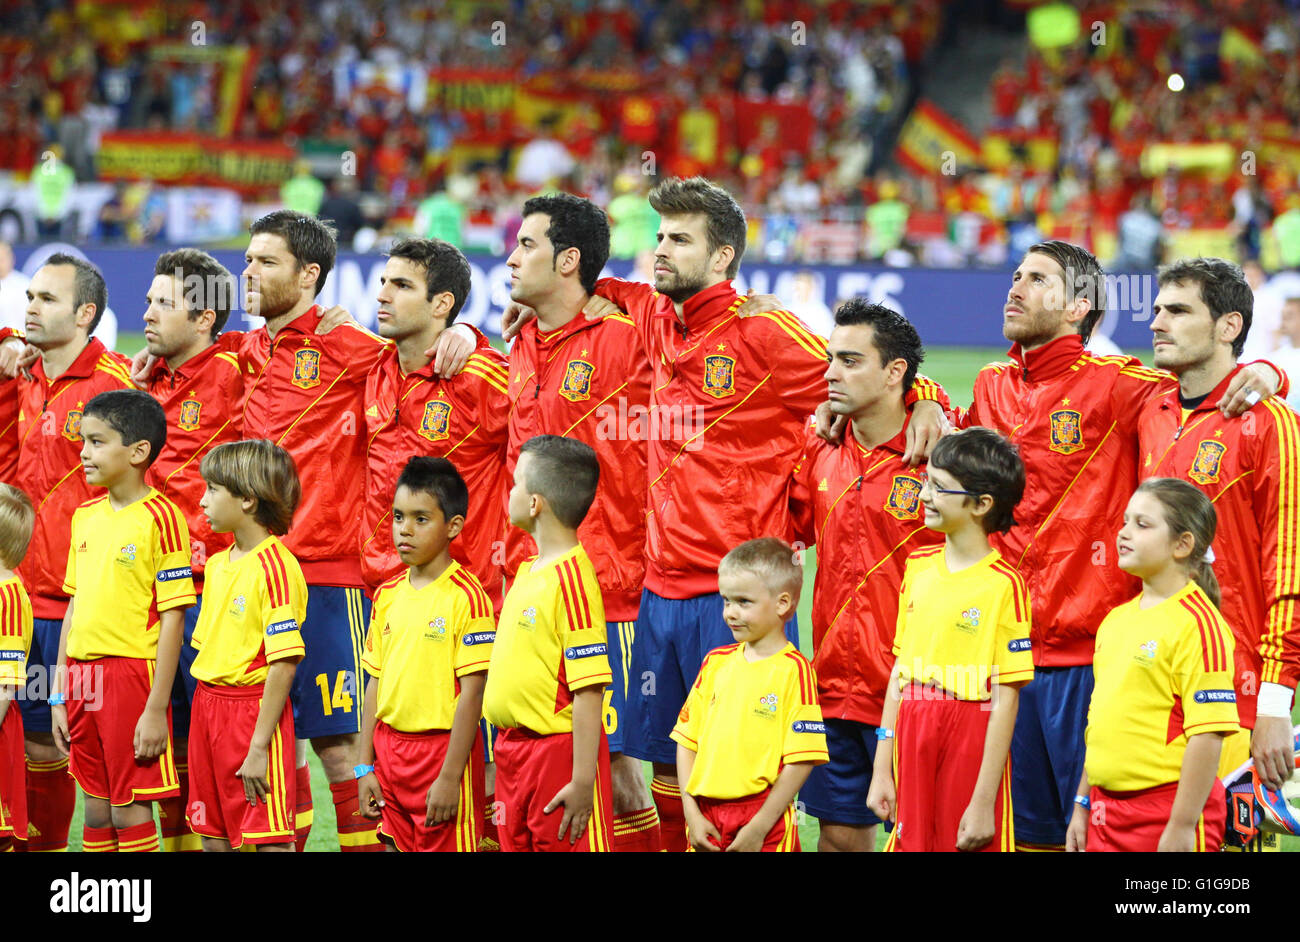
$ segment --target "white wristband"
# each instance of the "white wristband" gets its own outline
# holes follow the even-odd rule
[[[1256,710],[1257,716],[1270,717],[1290,718],[1294,693],[1294,689],[1280,684],[1262,682],[1259,691]]]

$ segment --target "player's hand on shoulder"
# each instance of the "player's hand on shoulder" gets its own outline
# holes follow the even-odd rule
[[[930,453],[941,437],[953,431],[953,427],[942,407],[936,402],[929,400],[923,400],[915,403],[912,408],[911,418],[907,426],[906,441],[906,449],[902,459],[909,465],[916,466],[927,460]]]
[[[607,299],[596,295],[592,295],[582,309],[582,313],[589,319],[597,319],[622,313],[618,305]]]
[[[426,826],[430,826],[450,820],[456,815],[459,806],[460,794],[460,784],[458,780],[445,781],[439,776],[430,787],[426,796]]]
[[[134,734],[134,752],[136,759],[154,759],[166,749],[168,736],[167,718],[165,710],[153,710],[146,708],[139,718]]]
[[[1167,825],[1160,838],[1157,848],[1157,852],[1193,852],[1195,848],[1195,825],[1184,826],[1176,825],[1171,821]]]
[[[140,386],[146,384],[157,360],[146,348],[141,350],[134,355],[131,362],[130,375],[133,382]]]
[[[454,324],[441,332],[432,350],[425,351],[425,355],[432,357],[434,373],[442,378],[449,379],[461,373],[464,369],[470,356],[477,347],[477,338],[472,329],[464,325]]]
[[[1275,370],[1264,363],[1254,363],[1245,367],[1234,376],[1223,396],[1216,405],[1225,417],[1231,418],[1243,414],[1259,402],[1274,396],[1280,384],[1280,379]]]
[[[51,704],[50,708],[51,716],[51,725],[54,743],[56,747],[63,756],[68,756],[70,749],[70,738],[66,707],[62,704]]]
[[[532,308],[524,306],[512,301],[505,308],[502,315],[502,337],[507,343],[513,340],[527,322],[536,318],[536,313]]]
[[[548,814],[560,806],[564,807],[557,837],[562,841],[568,832],[570,843],[575,845],[585,832],[594,805],[594,792],[592,787],[583,788],[571,781],[557,793],[545,807],[544,812]]]
[[[17,376],[20,368],[20,361],[27,348],[23,341],[16,337],[10,337],[0,344],[0,376],[7,378],[13,378]]]
[[[360,328],[360,326],[347,309],[339,305],[335,305],[321,312],[315,331],[319,335],[327,334],[336,328],[345,324],[351,324]]]
[[[236,774],[241,779],[246,797],[250,804],[256,805],[259,798],[264,800],[269,791],[267,782],[268,762],[268,755],[267,750],[250,746],[249,752]]]
[[[378,819],[381,815],[381,811],[384,805],[381,789],[376,775],[372,770],[357,780],[360,812],[366,817],[372,819]]]
[[[838,444],[843,438],[846,421],[845,417],[833,415],[829,402],[822,402],[816,409],[814,415],[816,435],[829,443]]]
[[[737,315],[741,317],[747,317],[778,310],[785,310],[780,299],[772,295],[751,295],[737,310]]]
[[[962,851],[976,851],[988,844],[993,839],[995,832],[995,814],[992,802],[972,801],[966,809],[960,821],[957,836],[957,850]]]

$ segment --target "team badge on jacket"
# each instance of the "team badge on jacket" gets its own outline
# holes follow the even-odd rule
[[[1200,442],[1189,472],[1189,477],[1198,484],[1204,485],[1218,482],[1221,463],[1227,447],[1221,442],[1210,440]]]
[[[710,355],[705,358],[705,371],[703,383],[703,392],[718,399],[735,394],[734,379],[734,370],[735,362],[733,358],[721,355]]]
[[[919,496],[921,488],[920,482],[914,478],[904,475],[896,475],[893,479],[893,484],[883,509],[898,519],[916,519],[919,514]]]
[[[1081,414],[1073,410],[1059,410],[1050,414],[1051,434],[1050,450],[1069,455],[1084,448],[1081,425]]]
[[[581,360],[572,360],[567,365],[559,392],[562,397],[575,402],[590,398],[590,392],[591,380],[594,373],[594,364]]]
[[[80,429],[80,424],[82,416],[82,410],[69,410],[66,416],[62,432],[63,436],[71,441],[78,442],[81,440]]]
[[[320,351],[313,349],[302,349],[295,353],[294,369],[292,379],[293,385],[306,389],[318,385],[320,381],[319,365]]]
[[[441,400],[434,400],[426,403],[419,431],[420,435],[431,441],[446,440],[449,436],[449,416],[452,408],[451,404]]]
[[[178,421],[178,426],[181,430],[190,431],[198,429],[200,423],[201,403],[193,398],[182,401]]]

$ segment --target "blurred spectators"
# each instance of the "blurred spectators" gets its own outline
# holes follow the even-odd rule
[[[0,328],[8,327],[22,330],[25,326],[25,313],[27,305],[26,291],[30,281],[29,277],[15,268],[15,260],[12,248],[7,242],[0,241]]]
[[[286,208],[312,216],[317,215],[320,210],[325,194],[325,185],[311,173],[311,164],[306,161],[298,161],[295,166],[295,174],[282,185],[280,191],[280,198]]]
[[[39,162],[32,169],[32,182],[36,203],[36,220],[38,235],[46,239],[64,238],[64,230],[72,205],[75,174],[69,165],[62,160],[62,148],[58,145],[51,145],[41,155]]]

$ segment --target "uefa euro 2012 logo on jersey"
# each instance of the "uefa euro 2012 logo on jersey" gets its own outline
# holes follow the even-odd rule
[[[128,543],[120,549],[116,562],[126,567],[130,567],[136,562],[137,550],[136,544],[132,543]]]
[[[754,715],[766,719],[774,719],[777,712],[779,700],[777,694],[773,692],[764,696],[759,699],[759,704],[754,711]]]
[[[428,623],[428,630],[424,633],[424,637],[429,640],[440,641],[445,641],[447,635],[446,622],[445,617],[439,616]]]
[[[528,607],[523,610],[518,621],[518,627],[528,631],[534,631],[536,627],[537,615],[537,611],[535,607]]]
[[[978,630],[982,616],[981,611],[976,607],[972,606],[961,612],[960,619],[956,626],[961,631],[968,633],[974,633]]]
[[[1154,638],[1139,645],[1138,652],[1134,657],[1135,662],[1145,667],[1150,667],[1154,662],[1156,657],[1158,644]]]
[[[243,594],[237,596],[232,600],[229,612],[230,615],[238,617],[244,615],[246,608],[246,598]]]

